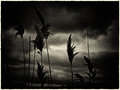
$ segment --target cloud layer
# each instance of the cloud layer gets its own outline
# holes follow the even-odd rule
[[[3,23],[2,27],[5,28],[9,28],[7,27],[13,26],[17,24],[18,20],[22,23],[25,28],[31,28],[29,27],[35,24],[40,24],[40,21],[34,10],[32,6],[34,6],[38,8],[42,13],[45,18],[46,22],[51,24],[53,28],[52,27],[53,32],[69,32],[82,31],[89,28],[91,38],[92,37],[96,37],[99,35],[103,34],[107,34],[107,29],[111,24],[114,19],[118,24],[118,15],[119,17],[118,8],[118,3],[116,2],[76,2],[33,2],[35,3],[25,2],[18,3],[16,2],[2,2],[2,23]],[[117,27],[118,29],[118,26]]]

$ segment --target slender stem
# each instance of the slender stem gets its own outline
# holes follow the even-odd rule
[[[41,54],[41,66],[43,64],[42,61],[42,51]]]
[[[88,52],[88,56],[90,60],[90,55],[89,48],[89,44],[88,33],[88,28],[87,31],[87,42]]]
[[[31,37],[29,37],[29,61],[28,72],[28,76],[30,80],[30,58],[31,60],[30,56],[31,44],[30,40],[31,42]],[[29,79],[28,82],[28,86],[30,82],[30,81]]]
[[[71,74],[72,86],[73,84],[73,73],[72,66],[72,62],[71,65]]]
[[[88,33],[89,27],[87,30],[87,42],[88,52],[88,56],[90,60],[90,55],[89,44]],[[90,77],[90,83],[92,83],[92,79]]]
[[[33,68],[32,79],[33,84],[32,82],[33,85],[34,81],[33,83],[34,78],[33,80],[34,76],[34,72],[35,62],[35,57],[36,51],[34,47],[34,57]]]
[[[46,45],[48,58],[49,69],[50,73],[51,85],[52,88],[52,81],[51,68],[49,56],[49,52],[48,49],[47,38],[46,40]]]
[[[23,53],[24,65],[24,77],[25,79],[24,80],[26,86],[26,70],[25,66],[26,62],[25,63],[25,58],[24,45],[24,39],[22,37],[22,43],[23,49]]]

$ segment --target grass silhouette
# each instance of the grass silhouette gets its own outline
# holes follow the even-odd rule
[[[68,58],[70,63],[71,71],[71,75],[72,85],[73,83],[73,76],[72,63],[74,56],[76,56],[79,52],[74,53],[76,46],[73,45],[75,44],[71,45],[72,42],[71,37],[72,34],[71,33],[68,39],[67,46],[67,50]]]
[[[24,65],[24,82],[26,86],[26,70],[25,63],[26,65],[25,56],[24,44],[24,40],[23,36],[24,32],[24,28],[21,22],[20,21],[19,19],[18,22],[19,20],[18,24],[15,28],[16,31],[17,29],[17,34],[16,32],[15,37],[16,39],[17,35],[20,35],[22,40],[23,55]]]
[[[47,74],[46,76],[47,72],[45,70],[44,72],[44,67],[45,66],[41,65],[40,64],[37,60],[37,65],[38,65],[37,69],[37,73],[40,83],[41,83],[41,87],[44,88],[44,85],[47,80]]]
[[[50,24],[46,24],[45,20],[43,16],[40,11],[41,10],[39,10],[35,7],[33,6],[34,9],[41,22],[42,26],[41,31],[43,35],[46,42],[47,54],[49,67],[50,76],[51,82],[51,87],[52,85],[52,81],[51,68],[49,55],[48,44],[47,40],[49,36],[53,35],[52,34],[50,30],[48,29],[52,26]]]

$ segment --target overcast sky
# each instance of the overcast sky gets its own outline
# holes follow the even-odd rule
[[[119,3],[117,2],[34,2],[30,3],[26,2],[2,2],[2,42],[7,45],[3,47],[7,55],[6,56],[13,59],[13,60],[9,62],[11,63],[11,67],[21,68],[23,67],[22,46],[22,42],[20,37],[16,38],[15,37],[16,30],[14,28],[17,24],[19,19],[25,29],[24,38],[25,46],[25,50],[26,60],[28,60],[28,39],[30,35],[32,39],[35,39],[36,34],[33,25],[38,24],[41,28],[41,22],[39,19],[32,6],[35,6],[41,12],[45,19],[47,23],[51,24],[53,26],[49,29],[53,32],[53,36],[49,37],[48,41],[50,56],[51,63],[52,67],[52,71],[53,77],[61,78],[65,78],[68,79],[69,71],[70,73],[69,66],[69,62],[66,51],[67,47],[66,48],[68,38],[71,33],[72,33],[72,40],[73,42],[76,46],[76,52],[78,51],[81,53],[76,56],[74,61],[73,62],[74,72],[76,72],[81,73],[84,77],[85,69],[87,72],[87,68],[83,65],[86,62],[83,60],[83,56],[87,54],[86,33],[88,29],[88,35],[90,47],[90,50],[91,58],[93,58],[93,62],[96,62],[95,58],[99,58],[102,54],[105,56],[104,52],[113,53],[118,52],[119,38],[119,26],[118,22],[119,22],[118,16],[119,18],[118,9]],[[43,58],[46,69],[47,69],[47,63],[46,46],[44,46],[43,53]],[[98,77],[101,77],[105,75],[102,73],[102,68],[98,70]],[[32,48],[31,53],[31,64],[32,66],[33,58],[33,44],[31,44]],[[36,54],[36,59],[38,60],[40,59],[40,55]],[[20,74],[20,71],[15,71]],[[19,58],[18,62],[16,59],[18,59]],[[82,69],[78,68],[81,67]]]

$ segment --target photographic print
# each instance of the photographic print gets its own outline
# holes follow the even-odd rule
[[[1,88],[4,89],[101,89],[99,88],[106,89],[119,89],[119,1],[2,1],[1,4]]]

